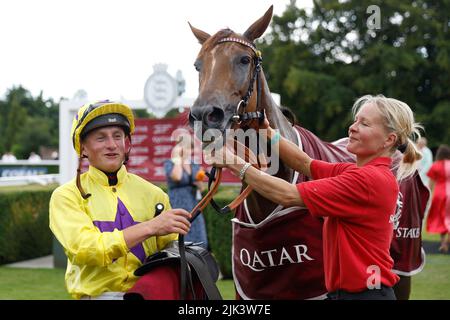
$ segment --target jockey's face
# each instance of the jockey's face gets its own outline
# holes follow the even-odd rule
[[[372,103],[367,103],[361,107],[355,117],[353,124],[350,126],[348,131],[349,137],[347,148],[348,151],[356,155],[359,160],[369,159],[370,160],[376,157],[383,156],[390,156],[390,150],[396,139],[395,133],[389,132],[384,124],[383,118],[376,105]]]
[[[115,172],[120,168],[125,158],[125,134],[122,128],[117,126],[108,126],[110,127],[105,127],[94,130],[88,134],[86,138],[82,142],[82,153],[88,157],[90,165],[91,165],[105,172]]]

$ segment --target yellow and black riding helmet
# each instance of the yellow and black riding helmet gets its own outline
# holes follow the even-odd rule
[[[108,126],[119,126],[123,128],[131,143],[131,136],[134,132],[135,127],[133,114],[131,108],[122,103],[104,100],[91,103],[87,103],[81,107],[73,120],[71,134],[73,146],[79,158],[79,165],[77,171],[77,186],[80,191],[83,198],[87,199],[91,194],[85,194],[81,186],[80,180],[81,166],[83,156],[81,148],[81,142],[86,136],[90,132],[95,129]],[[125,158],[125,163],[128,159],[128,151]]]

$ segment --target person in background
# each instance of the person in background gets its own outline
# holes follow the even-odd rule
[[[54,150],[51,154],[51,159],[54,160],[58,160],[59,158],[58,151]]]
[[[431,151],[427,146],[427,140],[425,137],[421,137],[417,142],[417,146],[419,150],[422,154],[422,159],[419,161],[418,166],[418,170],[423,182],[425,186],[429,187],[429,179],[427,175],[427,173],[433,163],[433,156]]]
[[[138,278],[133,272],[142,265],[147,257],[162,249],[170,242],[177,239],[177,234],[186,234],[189,230],[189,213],[182,209],[171,209],[168,197],[160,188],[134,174],[128,173],[125,165],[131,149],[131,136],[135,129],[133,113],[127,105],[106,100],[87,104],[80,108],[73,121],[71,139],[74,148],[79,158],[79,164],[76,178],[58,187],[52,194],[49,207],[49,216],[50,228],[57,239],[63,246],[68,259],[65,280],[68,292],[76,299],[121,300],[126,292],[134,286]],[[81,175],[81,166],[83,157],[89,159],[89,170]],[[155,216],[157,203],[162,203],[165,207],[165,211]],[[163,285],[171,286],[170,282]]]
[[[3,155],[1,160],[6,163],[6,162],[10,163],[18,161],[17,160],[17,159],[12,152],[9,151],[7,152]]]
[[[439,249],[440,253],[448,253],[450,242],[450,147],[447,145],[441,145],[438,149],[436,155],[436,160],[429,170],[427,174],[430,179],[430,187],[432,194],[432,200],[427,219],[427,232],[440,234],[441,242]]]
[[[188,134],[181,134],[178,138],[176,145],[172,150],[171,159],[164,161],[164,166],[168,188],[168,193],[172,207],[182,208],[190,212],[195,206],[201,198],[201,193],[204,188],[203,180],[205,176],[205,172],[198,164],[192,163],[192,156],[194,145],[192,136]],[[191,224],[191,228],[185,237],[186,242],[202,243],[200,245],[208,250],[208,244],[207,233],[204,216],[201,212]]]
[[[38,163],[42,161],[40,160],[42,160],[40,156],[33,151],[32,151],[29,156],[28,161],[31,163]]]

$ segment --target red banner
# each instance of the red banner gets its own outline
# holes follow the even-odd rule
[[[175,139],[176,135],[173,136],[174,131],[178,129],[190,130],[187,124],[188,111],[185,111],[175,118],[161,119],[135,119],[136,130],[132,138],[132,148],[129,161],[127,165],[129,172],[136,174],[149,181],[154,182],[166,182],[166,177],[164,167],[164,161],[171,158],[171,154],[172,150],[175,145]],[[229,183],[239,183],[239,179],[232,174],[228,170],[224,170],[222,182]],[[202,167],[209,171],[211,168],[202,162]],[[201,155],[201,150],[196,150],[195,154]],[[196,143],[195,145],[201,148],[200,144]]]

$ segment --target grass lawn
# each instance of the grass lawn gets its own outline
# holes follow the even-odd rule
[[[59,186],[57,185],[59,184],[51,184],[44,186],[37,184],[28,184],[30,185],[12,186],[6,186],[0,187],[0,193],[14,192],[31,191],[32,191],[52,190]]]
[[[18,268],[0,267],[0,300],[61,300],[72,299],[65,289],[64,278],[65,271],[62,269],[34,269]],[[235,298],[233,280],[223,280],[218,282],[218,286],[224,299],[230,300]]]
[[[426,254],[426,263],[422,272],[412,277],[412,282],[411,299],[416,300],[450,300],[450,254],[442,255],[444,254]]]
[[[60,269],[22,269],[16,268],[0,267],[0,299],[39,300],[59,300],[72,299],[67,293],[64,284],[64,270]],[[411,299],[418,300],[450,300],[450,255],[428,254],[426,259],[426,265],[422,272],[413,277]],[[235,299],[234,286],[232,280],[220,280],[218,286],[224,299],[231,300]]]

